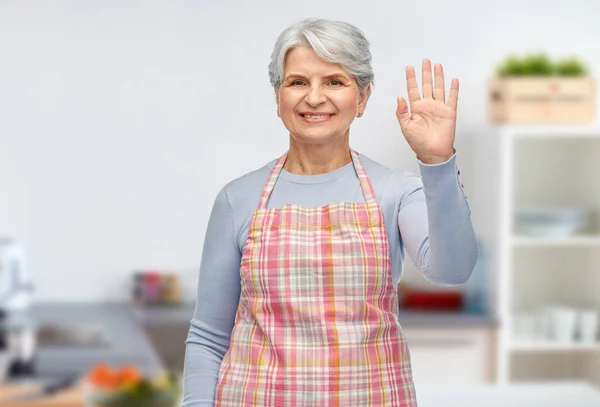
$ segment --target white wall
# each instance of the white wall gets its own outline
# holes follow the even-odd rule
[[[545,50],[558,57],[574,53],[585,58],[596,74],[600,65],[598,49],[600,4],[594,1],[381,1],[213,1],[62,1],[44,2],[5,0],[0,5],[0,235],[12,235],[26,244],[31,269],[37,280],[37,299],[78,301],[128,298],[130,271],[141,268],[166,268],[183,272],[189,297],[193,297],[206,224],[215,194],[229,180],[258,167],[287,149],[287,133],[276,117],[273,94],[268,82],[267,66],[275,38],[288,24],[309,16],[347,20],[363,29],[372,43],[376,87],[365,116],[353,125],[352,146],[390,167],[419,171],[413,155],[402,136],[394,115],[396,95],[405,93],[404,69],[407,64],[419,65],[424,56],[444,64],[447,76],[461,78],[457,148],[467,194],[478,193],[469,189],[469,171],[487,171],[469,167],[473,152],[468,148],[473,129],[485,121],[486,80],[506,53]]]

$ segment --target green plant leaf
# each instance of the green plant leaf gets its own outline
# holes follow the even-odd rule
[[[556,62],[556,67],[557,75],[574,77],[583,76],[587,74],[587,69],[585,65],[579,58],[575,57],[568,58],[564,58]]]
[[[526,56],[523,60],[523,69],[524,75],[533,76],[549,76],[555,73],[553,64],[550,59],[547,55],[543,53],[537,54],[531,54]]]
[[[545,77],[555,75],[576,77],[586,75],[587,69],[584,63],[576,57],[566,58],[554,62],[546,53],[541,52],[539,53],[531,53],[522,57],[512,54],[508,55],[504,60],[497,68],[496,72],[499,77],[513,77],[532,76]]]

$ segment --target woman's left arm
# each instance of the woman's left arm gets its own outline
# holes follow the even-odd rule
[[[443,67],[436,63],[434,73],[435,83],[432,79],[432,66],[429,60],[425,59],[422,64],[422,98],[419,91],[414,68],[409,65],[406,70],[407,89],[410,106],[403,98],[399,96],[396,115],[403,134],[409,145],[417,156],[422,176],[422,182],[416,182],[413,190],[403,198],[399,214],[399,227],[409,254],[429,280],[437,284],[457,285],[466,282],[473,271],[478,255],[477,241],[470,217],[470,210],[458,177],[454,145],[459,84],[456,78],[452,79],[448,97],[446,101]]]

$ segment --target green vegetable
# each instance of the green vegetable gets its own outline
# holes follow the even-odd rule
[[[108,392],[102,391],[95,392],[91,397],[92,405],[100,407],[176,407],[181,395],[181,383],[177,375],[173,373],[169,373],[165,382],[158,388],[150,378],[143,378],[134,386]]]

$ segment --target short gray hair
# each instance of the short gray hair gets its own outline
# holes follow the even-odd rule
[[[269,66],[269,75],[271,84],[277,92],[281,84],[284,70],[285,57],[290,50],[298,46],[310,46],[319,57],[328,62],[339,63],[345,71],[354,77],[359,87],[364,90],[370,85],[374,85],[374,75],[371,63],[371,54],[368,41],[362,31],[351,24],[339,21],[309,18],[294,24],[283,31],[277,38]]]

